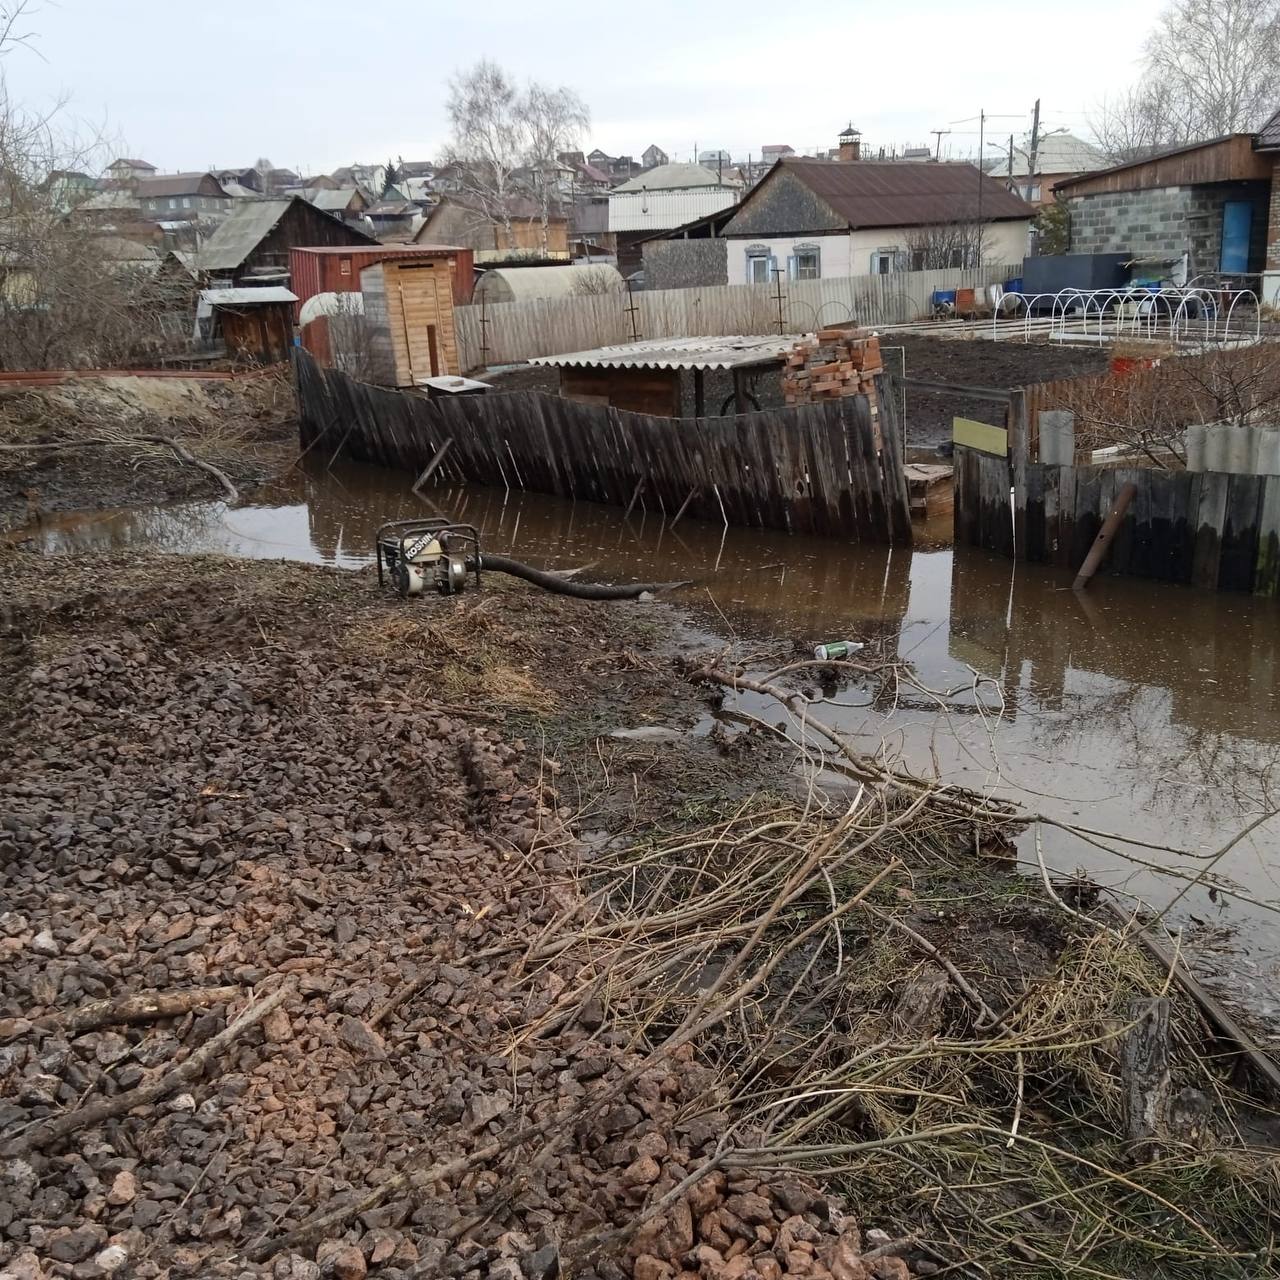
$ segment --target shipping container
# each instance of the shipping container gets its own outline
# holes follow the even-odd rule
[[[295,320],[299,315],[303,304],[318,293],[359,292],[361,270],[378,262],[448,259],[454,303],[464,304],[470,301],[473,287],[473,250],[463,247],[439,245],[372,245],[367,247],[309,247],[292,249],[290,253],[290,285],[298,300],[295,310]]]

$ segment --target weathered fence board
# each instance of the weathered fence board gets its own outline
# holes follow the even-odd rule
[[[872,326],[909,322],[929,313],[934,291],[984,287],[1020,274],[1021,264],[997,264],[977,269],[912,272],[782,282],[780,325],[778,291],[774,285],[728,285],[628,293],[619,292],[493,304],[473,304],[455,309],[456,336],[464,369],[518,362],[537,356],[559,354],[647,338],[742,335],[809,332],[823,326],[852,321]]]
[[[540,492],[626,507],[636,498],[673,516],[685,503],[691,518],[870,541],[905,543],[912,540],[908,496],[899,443],[901,431],[889,378],[878,378],[882,446],[878,448],[867,396],[846,397],[826,403],[720,418],[672,419],[636,414],[532,392],[429,400],[417,394],[357,382],[341,371],[320,367],[306,351],[296,352],[295,365],[303,446],[418,474],[450,442],[431,480],[437,484],[467,482]]]
[[[1074,466],[1028,463],[1026,468],[1025,539],[1019,546],[1013,536],[1015,521],[1009,498],[1014,489],[1011,461],[959,446],[955,454],[955,542],[1073,570],[1079,568],[1122,487],[1131,483],[1137,490],[1103,564],[1103,571],[1280,599],[1280,476],[1174,472],[1155,468]]]

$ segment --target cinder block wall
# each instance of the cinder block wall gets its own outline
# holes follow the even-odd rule
[[[690,240],[658,240],[642,244],[642,256],[647,288],[655,290],[690,287],[724,285],[728,283],[727,264],[727,241],[720,238]]]
[[[1280,157],[1274,163],[1269,202],[1269,215],[1267,231],[1266,271],[1280,271]]]
[[[1224,204],[1229,201],[1247,200],[1255,204],[1251,258],[1260,266],[1268,218],[1267,188],[1254,182],[1197,186],[1178,186],[1142,191],[1091,194],[1068,200],[1071,217],[1071,253],[1131,253],[1134,257],[1176,255],[1190,250],[1192,274],[1217,271],[1220,264]]]

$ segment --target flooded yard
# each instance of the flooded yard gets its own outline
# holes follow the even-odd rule
[[[1101,576],[1086,594],[1071,592],[1068,576],[946,546],[946,529],[907,552],[682,522],[675,530],[639,505],[628,520],[619,510],[522,493],[473,489],[430,492],[430,499],[448,516],[477,524],[486,547],[547,568],[591,565],[590,576],[614,580],[695,579],[695,586],[677,595],[706,629],[738,642],[739,654],[875,635],[890,656],[910,664],[921,689],[870,708],[857,688],[835,688],[816,712],[867,750],[885,749],[908,767],[1017,801],[1032,812],[1136,840],[1124,859],[1077,836],[1046,827],[1044,855],[1057,873],[1081,870],[1119,892],[1162,906],[1178,898],[1172,914],[1199,973],[1271,1025],[1280,1024],[1280,925],[1270,905],[1280,901],[1280,831],[1264,822],[1209,867],[1211,856],[1274,804],[1273,774],[1280,748],[1277,662],[1280,613],[1272,602]],[[372,532],[381,521],[431,513],[399,474],[344,463],[330,472],[296,473],[233,510],[216,503],[51,516],[34,536],[43,550],[82,553],[134,544],[358,568],[372,562]],[[775,723],[782,715],[776,704],[744,693],[738,706]],[[1018,854],[1036,867],[1028,836]],[[409,608],[445,607],[431,599]]]

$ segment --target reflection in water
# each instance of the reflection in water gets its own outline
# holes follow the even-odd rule
[[[701,578],[719,610],[741,632],[814,642],[880,629],[897,636],[897,653],[934,689],[961,687],[985,678],[984,703],[999,689],[1004,708],[996,717],[972,714],[973,695],[955,700],[971,714],[943,714],[923,703],[904,703],[887,716],[831,705],[825,715],[870,747],[885,739],[916,769],[938,764],[955,780],[993,789],[1051,814],[1188,848],[1214,849],[1276,798],[1272,776],[1280,754],[1277,658],[1280,614],[1275,603],[1129,580],[1101,578],[1082,596],[1051,568],[1019,566],[972,551],[905,551],[682,522],[674,532],[642,505],[625,522],[619,510],[495,490],[431,490],[424,500],[410,496],[404,475],[345,464],[332,473],[296,474],[232,511],[217,503],[52,518],[34,537],[48,551],[74,551],[144,542],[175,551],[215,551],[262,558],[291,557],[350,568],[371,562],[373,529],[383,520],[442,513],[477,524],[487,546],[551,568],[590,564],[601,577],[643,579]],[[1168,879],[1123,864],[1076,840],[1047,831],[1047,850],[1054,865],[1091,873],[1157,902],[1172,893]],[[1265,826],[1231,853],[1220,869],[1254,898],[1277,901],[1277,830]],[[1191,894],[1185,902],[1197,916],[1255,923],[1254,937],[1280,937],[1280,929],[1260,910]]]

